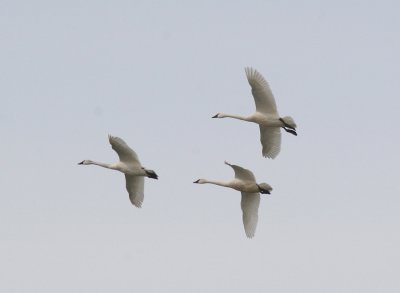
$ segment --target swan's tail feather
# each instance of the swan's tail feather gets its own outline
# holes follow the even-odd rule
[[[294,120],[291,116],[286,116],[282,118],[282,119],[286,125],[293,129],[296,129],[297,127],[297,126]]]

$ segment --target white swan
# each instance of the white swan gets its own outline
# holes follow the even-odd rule
[[[208,183],[231,188],[240,191],[242,195],[241,202],[241,206],[243,214],[243,222],[246,235],[249,238],[254,237],[258,220],[258,210],[260,201],[260,197],[259,193],[266,194],[270,194],[272,190],[272,187],[266,183],[257,184],[254,174],[249,170],[236,165],[232,165],[225,161],[226,164],[232,167],[235,173],[235,179],[229,182],[225,182],[203,179],[198,179],[193,183],[204,184]]]
[[[144,199],[144,177],[150,177],[148,178],[158,179],[158,175],[152,170],[142,167],[137,155],[121,138],[109,135],[109,141],[112,147],[118,154],[120,161],[114,164],[110,164],[92,161],[93,160],[85,160],[77,164],[80,165],[97,165],[102,167],[119,171],[125,174],[126,182],[126,188],[129,194],[129,197],[132,204],[139,208],[141,207]]]
[[[292,117],[288,116],[281,118],[278,113],[275,100],[271,90],[267,82],[261,74],[256,70],[250,67],[246,67],[245,70],[248,81],[252,89],[252,94],[254,98],[256,106],[256,112],[248,116],[243,116],[220,113],[215,114],[212,118],[222,118],[229,117],[259,124],[260,130],[260,139],[263,147],[262,152],[263,156],[273,159],[279,154],[281,142],[281,133],[280,129],[281,127],[286,131],[294,135],[297,135],[296,128],[297,127]]]

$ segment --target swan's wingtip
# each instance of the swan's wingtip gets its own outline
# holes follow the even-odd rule
[[[141,209],[142,207],[143,201],[140,201],[136,199],[133,199],[131,196],[133,195],[129,194],[130,200],[132,205],[137,208]]]
[[[245,72],[247,76],[252,75],[256,72],[257,72],[257,70],[250,66],[246,66],[245,68]]]
[[[262,156],[265,158],[272,159],[272,160],[276,158],[277,157],[279,153],[277,154],[264,154],[263,152]]]

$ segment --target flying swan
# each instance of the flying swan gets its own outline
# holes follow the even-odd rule
[[[144,177],[158,179],[158,175],[152,170],[147,169],[142,166],[136,153],[120,138],[109,135],[109,141],[112,147],[118,154],[120,161],[114,164],[110,164],[92,161],[93,160],[84,160],[77,164],[82,165],[97,165],[102,167],[119,171],[125,174],[126,182],[126,188],[129,194],[129,197],[132,204],[139,208],[141,207],[144,199]]]
[[[278,113],[275,100],[269,85],[262,75],[256,70],[250,67],[246,67],[245,70],[248,81],[252,89],[252,94],[254,98],[256,106],[256,112],[248,116],[244,116],[220,113],[215,114],[212,118],[223,118],[228,117],[255,123],[259,124],[260,132],[260,138],[262,146],[262,155],[272,159],[276,158],[280,151],[281,139],[281,133],[280,128],[282,128],[289,133],[297,136],[296,128],[297,126],[292,117],[288,116],[281,118]]]
[[[265,194],[270,194],[272,190],[272,187],[266,183],[257,184],[254,174],[249,170],[236,165],[233,165],[225,161],[225,164],[231,166],[235,173],[235,179],[229,182],[225,182],[203,179],[199,179],[193,182],[201,185],[207,183],[231,188],[241,192],[241,205],[243,222],[246,235],[249,238],[254,238],[258,220],[258,211],[260,200],[260,193]]]

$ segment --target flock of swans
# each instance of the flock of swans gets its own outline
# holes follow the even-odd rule
[[[248,116],[244,116],[220,113],[215,114],[212,118],[232,118],[255,123],[259,125],[260,131],[260,139],[262,146],[262,156],[273,159],[279,154],[281,146],[281,127],[290,134],[297,135],[296,128],[296,124],[291,116],[280,117],[277,110],[276,102],[268,83],[258,71],[248,66],[245,70],[248,81],[251,87],[256,106],[256,112]],[[254,174],[249,170],[239,166],[231,164],[225,161],[225,164],[233,168],[235,174],[235,178],[229,182],[225,182],[203,179],[198,179],[193,183],[202,184],[212,184],[234,189],[241,192],[241,204],[243,223],[246,235],[249,238],[254,237],[258,220],[258,212],[260,200],[260,194],[271,194],[272,188],[268,183],[257,183]],[[128,192],[131,203],[138,208],[142,206],[144,198],[144,177],[158,179],[158,175],[153,171],[142,166],[135,151],[130,148],[121,138],[109,135],[109,141],[112,147],[117,153],[119,157],[119,162],[112,164],[97,162],[90,160],[83,160],[79,165],[97,165],[102,167],[119,171],[125,174],[126,182],[126,188]]]

